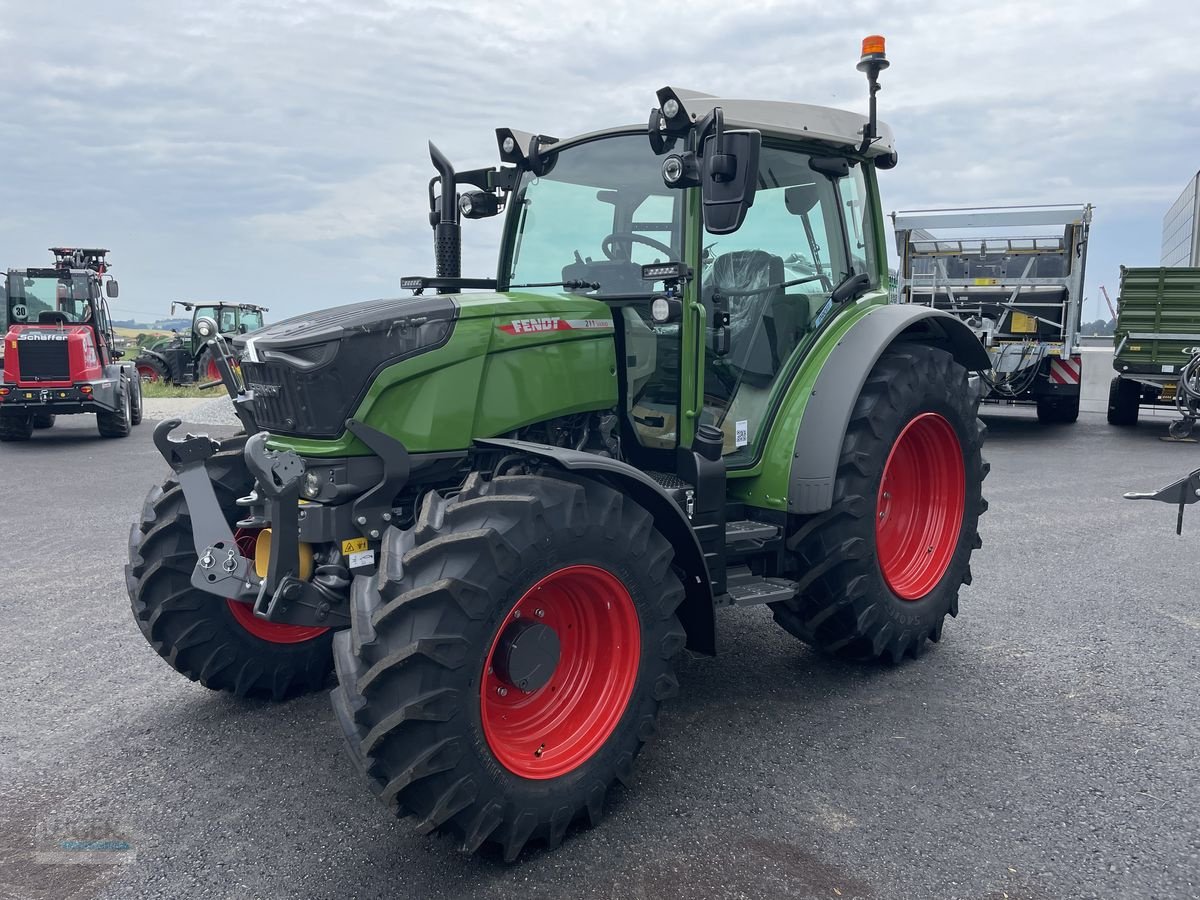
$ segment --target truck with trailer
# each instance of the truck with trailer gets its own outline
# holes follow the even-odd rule
[[[334,671],[333,707],[353,764],[395,815],[415,818],[420,833],[448,832],[467,853],[493,843],[511,861],[531,842],[557,847],[575,821],[598,822],[613,782],[630,783],[635,756],[655,731],[659,705],[679,690],[672,662],[682,650],[715,654],[718,609],[764,605],[787,633],[830,655],[897,663],[939,640],[970,576],[987,469],[971,376],[991,360],[962,319],[934,308],[888,303],[886,242],[876,176],[898,162],[890,131],[875,120],[876,77],[887,64],[882,38],[867,38],[859,65],[870,83],[870,114],[661,88],[647,121],[562,139],[498,128],[499,164],[459,171],[431,144],[435,175],[429,193],[437,274],[403,279],[413,296],[352,304],[287,320],[235,340],[216,362],[246,434],[224,440],[174,435],[178,420],[160,422],[153,439],[173,472],[149,494],[130,536],[126,581],[137,625],[169,666],[212,689],[277,700],[323,688]],[[495,278],[461,278],[461,220],[505,215]]]
[[[1107,415],[1110,425],[1131,426],[1138,422],[1141,407],[1176,408],[1182,417],[1169,426],[1172,437],[1186,437],[1192,430],[1200,403],[1200,366],[1195,359],[1200,353],[1200,268],[1180,267],[1121,267],[1114,343],[1113,365],[1116,375],[1111,379]]]
[[[4,338],[3,375],[0,381],[0,442],[28,441],[36,428],[52,428],[56,415],[94,413],[101,437],[124,438],[142,419],[141,387],[132,364],[121,362],[106,298],[118,296],[118,284],[108,273],[107,249],[53,247],[54,265],[49,267],[7,270],[5,289],[6,334]]]
[[[1074,423],[1078,418],[1082,373],[1079,334],[1091,205],[1067,205],[901,211],[892,213],[896,245],[900,260],[896,292],[897,302],[923,305],[942,310],[960,319],[974,332],[991,357],[991,368],[982,374],[985,403],[1036,404],[1038,419],[1044,423]]]

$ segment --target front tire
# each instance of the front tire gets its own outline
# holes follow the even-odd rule
[[[191,586],[191,574],[197,562],[186,500],[174,474],[161,486],[153,488],[145,500],[140,523],[133,525],[129,539],[129,562],[125,569],[127,587],[138,628],[158,653],[178,672],[212,690],[278,701],[324,688],[332,667],[331,630],[285,625],[256,619],[246,604],[226,600]],[[226,520],[233,524],[244,512],[235,502],[254,487],[242,456],[243,438],[232,441],[205,463]],[[253,537],[238,532],[239,546],[245,555]]]
[[[981,544],[977,528],[979,515],[988,508],[980,489],[989,467],[980,454],[986,427],[977,419],[978,393],[970,389],[966,371],[948,352],[923,345],[897,344],[887,350],[873,368],[854,407],[842,447],[830,511],[793,519],[787,544],[800,587],[794,599],[771,604],[776,622],[790,633],[824,652],[859,660],[882,658],[898,663],[907,655],[919,656],[928,640],[940,640],[945,615],[957,616],[959,585],[971,583],[970,556]]]
[[[671,662],[686,640],[675,613],[685,591],[671,565],[673,550],[645,509],[600,482],[533,476],[484,478],[476,473],[453,500],[429,493],[413,530],[391,529],[384,541],[378,574],[354,580],[351,628],[334,638],[339,685],[332,699],[353,760],[395,815],[415,815],[419,832],[448,831],[471,853],[488,841],[500,845],[505,860],[514,860],[531,839],[556,846],[577,817],[598,822],[607,790],[616,778],[628,783],[636,754],[653,734],[660,702],[678,691]]]

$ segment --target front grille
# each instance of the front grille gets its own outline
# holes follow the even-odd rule
[[[334,375],[330,373],[327,384],[324,379],[310,377],[302,383],[297,379],[295,370],[288,366],[275,363],[254,363],[243,360],[241,370],[247,386],[254,392],[254,414],[258,423],[269,430],[281,433],[302,434],[323,430],[317,427],[318,415],[314,415],[313,401],[330,403],[342,393]]]
[[[70,381],[70,372],[68,349],[68,342],[64,340],[18,340],[17,344],[18,376],[21,381]]]

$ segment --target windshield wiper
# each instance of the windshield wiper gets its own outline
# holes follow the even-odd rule
[[[580,280],[567,280],[569,281],[534,283],[509,285],[509,289],[526,288],[557,287],[564,287],[570,290],[586,289],[591,290],[600,290],[601,284],[594,282],[588,282]]]

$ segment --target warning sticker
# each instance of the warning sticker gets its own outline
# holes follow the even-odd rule
[[[368,546],[368,542],[366,538],[359,538],[343,540],[342,545],[342,553],[347,556],[367,550]]]

